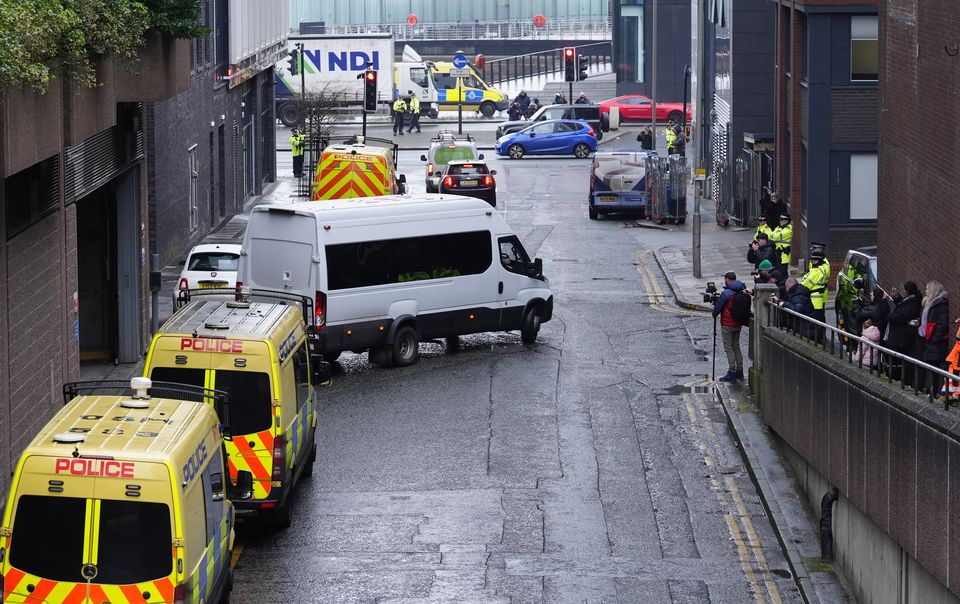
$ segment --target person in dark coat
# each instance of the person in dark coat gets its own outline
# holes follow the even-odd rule
[[[863,304],[858,297],[854,302],[854,306],[851,312],[854,319],[861,325],[867,320],[871,321],[872,325],[878,328],[882,338],[885,333],[887,327],[888,317],[891,311],[889,300],[884,294],[883,290],[878,287],[873,290],[871,299],[869,304]]]
[[[947,371],[948,366],[947,358],[950,330],[948,293],[938,281],[929,281],[926,286],[920,320],[917,330],[919,341],[919,359],[926,363]],[[922,372],[918,384],[921,389],[928,383],[932,386],[935,394],[939,393],[942,382],[942,377],[938,375],[931,375],[929,381]]]
[[[781,196],[778,192],[774,192],[770,197],[770,201],[766,209],[765,217],[767,216],[768,223],[770,230],[777,228],[779,225],[779,217],[784,214],[789,214],[789,209],[786,203],[781,200]]]
[[[640,132],[637,137],[637,142],[640,142],[642,150],[653,150],[653,135],[651,130],[649,126],[645,126]]]
[[[884,346],[905,355],[910,355],[917,337],[916,332],[922,308],[921,296],[917,286],[913,281],[906,281],[903,285],[903,293],[893,289],[890,297],[894,303],[894,307],[887,316],[887,331],[884,342]],[[900,379],[900,371],[902,364],[898,358],[892,362],[891,371],[891,378],[896,380]],[[912,374],[908,373],[904,378],[908,385],[913,385]]]
[[[755,241],[750,244],[747,254],[747,260],[753,263],[755,268],[759,268],[759,266],[764,260],[768,260],[775,266],[779,265],[779,258],[776,253],[775,246],[770,244],[768,233],[760,233]]]
[[[555,96],[553,102],[553,104],[568,104],[568,100],[562,92],[558,92]]]
[[[785,284],[786,292],[783,299],[773,298],[772,301],[780,307],[794,311],[812,319],[814,311],[810,295],[810,291],[795,278],[792,277],[787,279]],[[796,332],[803,336],[807,336],[809,331],[807,322],[794,317],[787,317],[788,320],[784,327],[789,329],[792,324]]]
[[[519,105],[515,101],[510,104],[508,108],[508,119],[511,121],[518,121],[523,117],[523,113]]]
[[[515,97],[514,101],[518,106],[520,110],[521,115],[525,113],[531,102],[530,98],[525,91],[521,90],[519,94]]]

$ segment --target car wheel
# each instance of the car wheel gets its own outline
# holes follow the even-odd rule
[[[508,154],[511,159],[520,159],[525,155],[525,150],[523,146],[519,144],[511,144],[508,149]]]
[[[392,347],[392,360],[394,365],[400,367],[405,367],[411,365],[417,361],[419,356],[419,339],[416,331],[411,325],[403,325],[397,332],[394,337],[394,341]]]
[[[489,101],[486,101],[480,104],[479,109],[480,113],[485,117],[492,117],[496,112],[496,107],[494,103]]]
[[[677,124],[682,124],[682,112],[674,110],[668,114],[668,121]]]
[[[573,152],[574,156],[579,159],[583,159],[588,158],[591,151],[589,146],[584,143],[579,143],[574,147]]]
[[[540,327],[540,316],[538,308],[532,307],[525,312],[521,326],[521,341],[525,344],[532,344],[536,342]]]
[[[596,207],[591,204],[588,204],[588,215],[591,220],[597,220],[599,216],[599,213]]]

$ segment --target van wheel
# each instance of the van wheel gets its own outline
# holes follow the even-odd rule
[[[229,604],[231,599],[231,593],[233,586],[233,570],[230,566],[228,561],[226,572],[228,573],[225,585],[218,600],[218,604]]]
[[[593,220],[597,220],[599,216],[599,212],[598,211],[592,204],[588,204],[588,214],[590,219]]]
[[[274,529],[281,530],[289,528],[291,524],[291,515],[289,501],[280,508],[270,514],[268,522]]]
[[[579,159],[584,159],[588,157],[590,153],[590,147],[584,143],[579,143],[574,147],[573,152],[574,156]]]
[[[411,365],[417,361],[419,357],[419,339],[416,331],[411,325],[404,325],[395,333],[392,349],[392,358],[393,364],[399,367],[405,367]]]
[[[278,118],[284,125],[291,128],[298,125],[302,118],[298,104],[291,102],[289,102],[282,105]]]
[[[479,112],[485,117],[492,117],[496,111],[496,107],[494,103],[490,101],[484,101],[479,107]]]
[[[525,150],[523,146],[519,144],[513,144],[508,147],[508,154],[511,159],[520,159],[525,155]]]
[[[317,454],[316,443],[313,443],[310,454],[306,462],[306,466],[303,471],[302,478],[311,478],[313,475],[314,466]]]
[[[532,307],[525,312],[521,327],[521,341],[525,344],[531,344],[535,343],[537,338],[540,327],[540,321],[539,308]]]

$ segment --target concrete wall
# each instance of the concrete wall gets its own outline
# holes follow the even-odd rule
[[[818,348],[778,330],[766,328],[760,339],[760,406],[764,421],[824,479],[839,489],[847,501],[955,595],[960,595],[960,540],[950,537],[960,533],[960,432],[956,414],[885,382],[864,370],[841,361]],[[857,531],[844,529],[850,540],[856,541]],[[851,571],[859,567],[851,562]]]

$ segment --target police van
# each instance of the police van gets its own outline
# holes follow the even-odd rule
[[[181,291],[178,301],[182,306],[161,328],[152,341],[145,364],[144,374],[151,379],[195,385],[224,391],[229,395],[234,438],[225,444],[231,480],[242,470],[253,475],[253,498],[236,504],[239,517],[255,517],[284,527],[290,522],[287,500],[292,489],[301,478],[311,476],[316,453],[314,438],[317,422],[317,401],[313,387],[325,379],[325,364],[312,354],[306,317],[312,317],[312,300],[270,292],[245,292],[235,297],[234,290],[205,290]]]
[[[354,197],[363,197],[404,193],[406,180],[405,175],[397,173],[397,160],[398,146],[390,140],[358,136],[342,137],[341,141],[325,146],[318,161],[311,193],[311,200],[315,201]]]
[[[234,510],[231,501],[251,496],[252,480],[248,473],[241,473],[235,486],[225,480],[226,466],[222,440],[229,437],[229,426],[221,427],[214,406],[227,416],[224,393],[178,385],[153,383],[141,377],[131,382],[68,383],[63,390],[68,401],[29,444],[17,464],[0,529],[0,588],[3,602],[165,603],[228,601],[231,584],[230,562],[233,545]]]
[[[324,205],[300,202],[256,206],[251,213],[241,252],[238,280],[245,287],[275,289],[314,297],[318,346],[326,361],[334,360],[342,351],[370,351],[370,361],[379,365],[410,365],[418,359],[420,341],[478,332],[520,330],[523,343],[534,343],[541,325],[552,318],[553,297],[542,271],[542,260],[531,260],[513,229],[483,200],[457,196],[421,194],[338,200]]]

